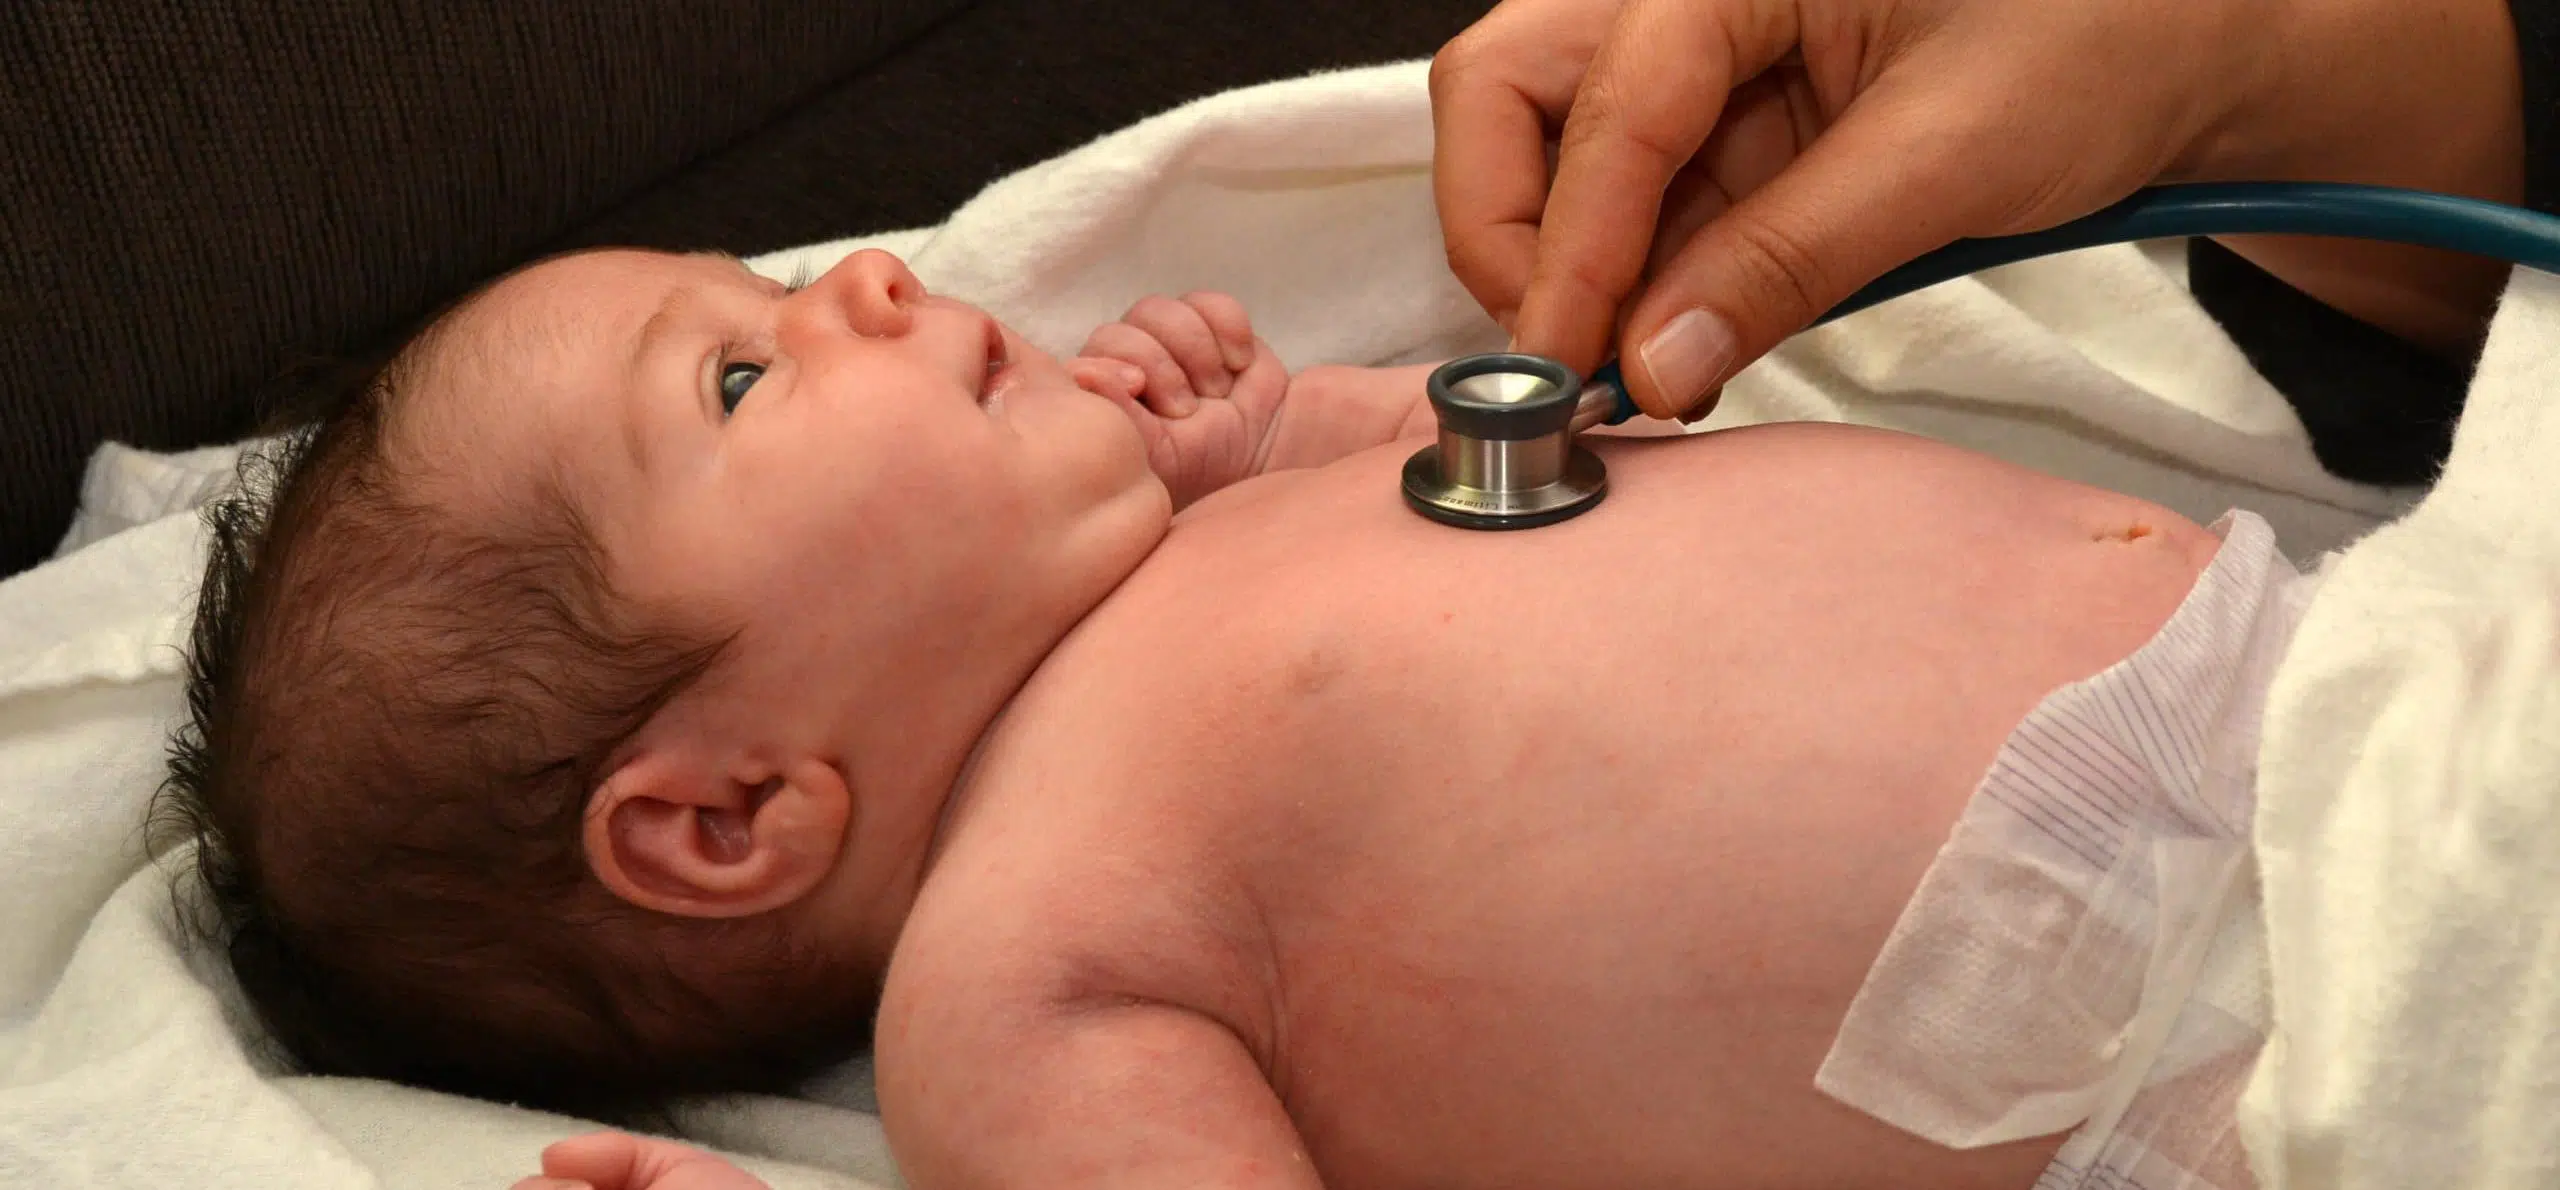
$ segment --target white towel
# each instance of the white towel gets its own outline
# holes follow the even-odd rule
[[[2242,1103],[2243,1131],[2266,1190],[2386,1187],[2522,1188],[2560,1185],[2560,492],[2560,280],[2521,271],[2505,297],[2441,483],[2409,517],[2377,532],[2335,561],[2275,681],[2264,741],[2258,822],[2276,1034]]]
[[[138,868],[131,841],[175,704],[184,591],[200,568],[201,535],[182,517],[112,533],[135,509],[203,486],[163,475],[149,492],[100,480],[66,558],[0,587],[0,937],[36,940],[0,983],[0,1185],[498,1186],[531,1169],[541,1143],[580,1130],[574,1122],[371,1084],[269,1077],[231,1030],[218,964],[183,953],[169,927],[166,875]],[[1410,362],[1498,345],[1499,335],[1447,272],[1429,195],[1430,126],[1422,63],[1319,76],[1210,98],[999,182],[941,226],[781,253],[756,263],[777,276],[873,242],[904,251],[929,285],[980,302],[1053,351],[1073,351],[1088,330],[1147,293],[1216,287],[1236,294],[1290,364]],[[2293,414],[2186,296],[2176,255],[2126,247],[2022,265],[1920,294],[1805,337],[1735,383],[1715,424],[1783,417],[1856,420],[1917,429],[2158,500],[2204,521],[2236,503],[2261,513],[2298,558],[2344,543],[2400,506],[2400,495],[2343,484],[2319,472]],[[742,1099],[694,1114],[704,1136],[772,1159],[755,1166],[784,1188],[894,1179],[873,1117],[814,1104]]]

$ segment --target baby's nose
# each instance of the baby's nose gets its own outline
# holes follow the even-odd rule
[[[894,338],[906,334],[912,322],[910,308],[925,296],[925,287],[898,257],[879,249],[865,249],[849,255],[791,299],[821,316],[831,314],[856,335],[874,338]]]

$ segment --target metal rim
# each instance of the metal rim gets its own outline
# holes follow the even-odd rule
[[[1401,489],[1410,508],[1431,520],[1463,528],[1482,530],[1506,530],[1542,527],[1570,519],[1597,506],[1607,495],[1606,469],[1596,454],[1578,445],[1573,449],[1564,478],[1530,492],[1513,494],[1520,507],[1506,509],[1490,505],[1480,497],[1490,495],[1447,483],[1442,475],[1438,446],[1424,447],[1406,461]]]

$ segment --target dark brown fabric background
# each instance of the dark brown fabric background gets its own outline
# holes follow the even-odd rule
[[[240,437],[256,426],[259,409],[289,398],[319,360],[361,360],[482,279],[548,250],[610,242],[754,251],[937,219],[990,179],[1197,95],[1322,68],[1425,56],[1488,7],[1482,0],[1088,0],[672,0],[535,4],[425,0],[0,0],[0,576],[37,562],[63,533],[86,455],[105,438],[163,450]]]

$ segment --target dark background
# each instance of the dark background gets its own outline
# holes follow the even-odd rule
[[[84,460],[106,438],[162,450],[236,439],[331,392],[440,305],[515,264],[554,250],[603,243],[722,248],[742,254],[939,219],[990,180],[1193,97],[1315,70],[1427,56],[1489,6],[1482,0],[669,0],[647,3],[402,0],[0,0],[0,576],[40,561],[68,525]]]

